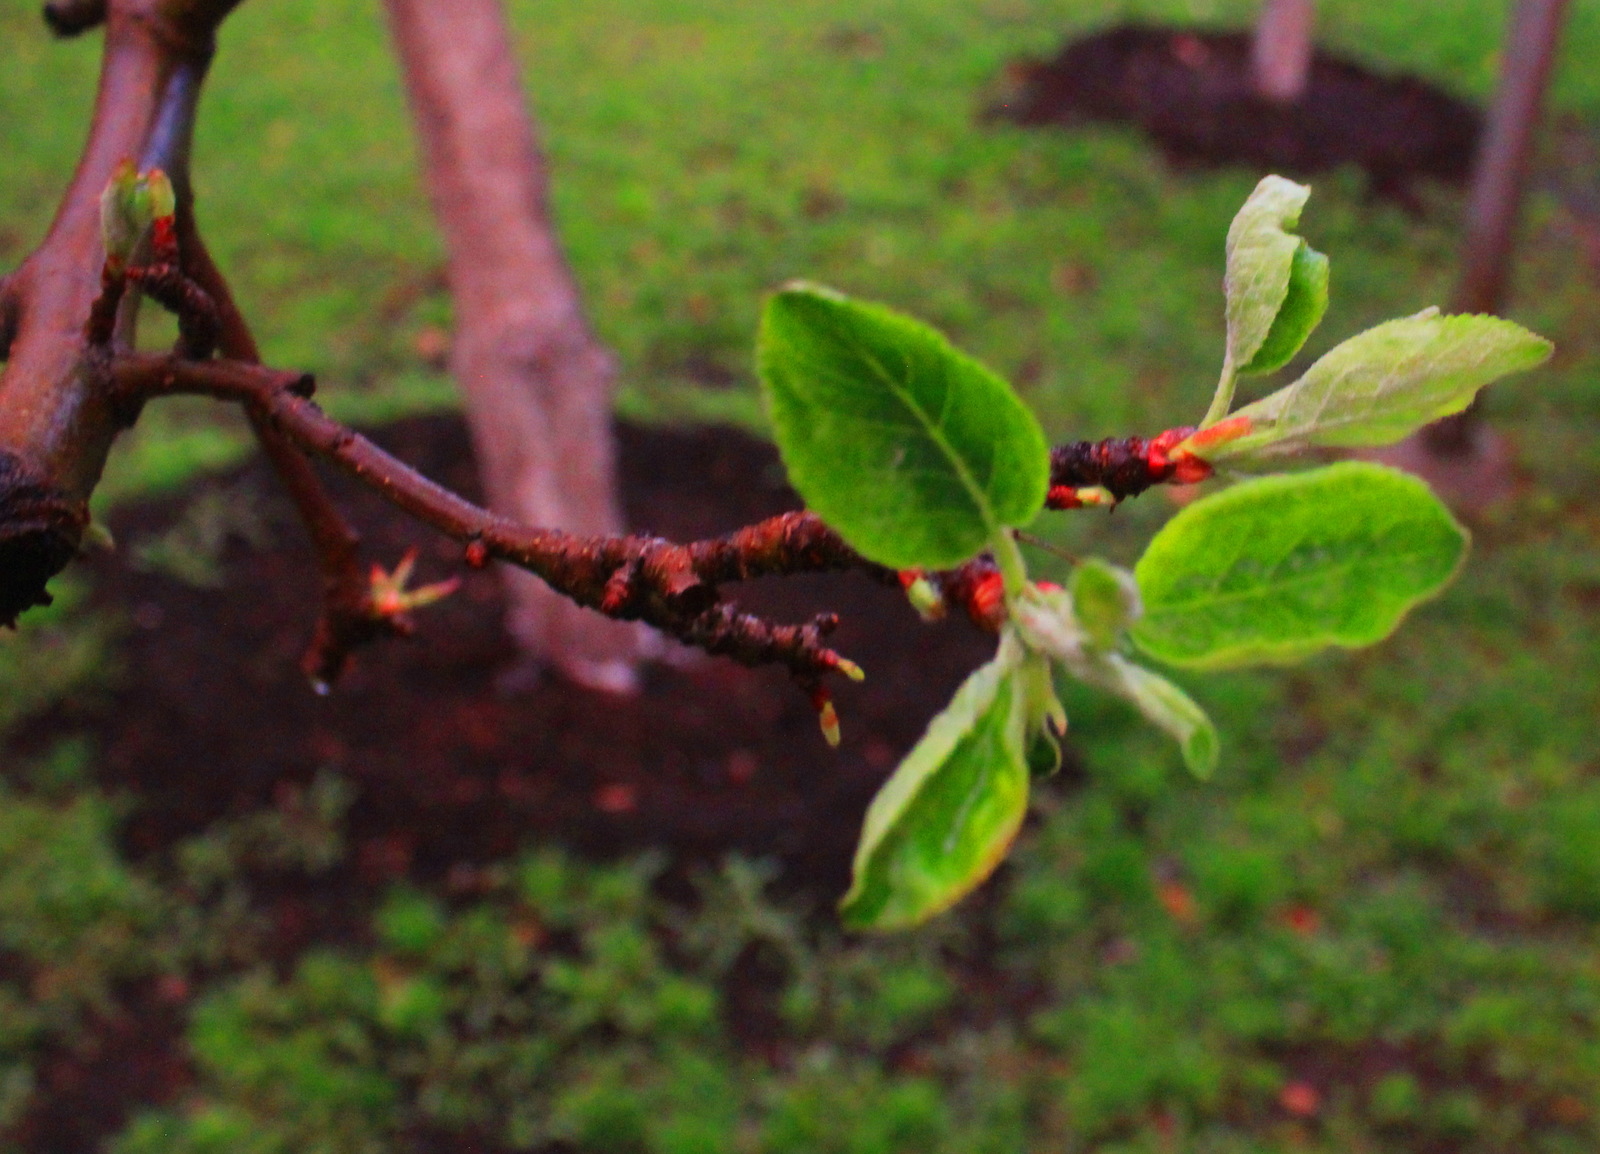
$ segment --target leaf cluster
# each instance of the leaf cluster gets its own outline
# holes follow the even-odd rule
[[[1066,590],[1031,582],[1013,533],[1039,514],[1049,482],[1048,449],[1039,424],[1006,382],[920,321],[802,282],[769,299],[760,331],[758,362],[783,463],[807,504],[867,558],[907,573],[953,566],[987,550],[1002,574],[1007,616],[995,659],[971,675],[881,790],[868,811],[842,912],[852,926],[881,929],[913,925],[946,908],[983,880],[1004,857],[1026,814],[1030,776],[1054,771],[1068,720],[1054,688],[1058,675],[1087,683],[1126,699],[1177,741],[1192,772],[1209,776],[1220,757],[1216,728],[1181,687],[1133,658],[1135,652],[1173,666],[1198,670],[1303,659],[1325,648],[1369,646],[1389,635],[1412,607],[1443,589],[1464,558],[1468,535],[1424,483],[1362,461],[1246,480],[1186,507],[1157,533],[1131,574],[1094,558],[1078,565]],[[1244,469],[1309,449],[1385,445],[1463,407],[1492,379],[1536,365],[1549,355],[1550,343],[1506,320],[1425,312],[1378,326],[1337,346],[1290,385],[1231,413],[1237,379],[1281,370],[1300,351],[1328,308],[1330,261],[1293,232],[1311,189],[1271,175],[1260,182],[1228,231],[1225,282],[1227,337],[1217,394],[1197,431],[1177,444],[1173,456]]]

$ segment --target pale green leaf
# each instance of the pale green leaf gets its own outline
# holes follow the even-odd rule
[[[1038,654],[1030,653],[1024,660],[1018,672],[1018,678],[1025,694],[1026,759],[1031,778],[1049,777],[1059,770],[1062,760],[1060,740],[1067,730],[1067,714],[1055,690],[1050,661]]]
[[[1273,372],[1287,364],[1298,352],[1321,321],[1328,307],[1330,263],[1327,257],[1302,241],[1293,256],[1287,293],[1265,339],[1250,361],[1239,369],[1240,374],[1261,374]]]
[[[858,302],[816,286],[795,285],[775,294],[766,305],[758,345],[758,361],[778,445],[790,478],[808,505],[869,559],[897,568],[954,566],[980,552],[1003,527],[1027,524],[1042,506],[1048,481],[1048,446],[1036,419],[1001,378],[953,347],[934,329],[882,306]]]
[[[1137,584],[1132,574],[1098,558],[1089,558],[1075,568],[1069,580],[1069,589],[1076,618],[1096,648],[1109,651],[1119,644],[1122,634],[1141,611]]]
[[[1020,639],[1033,652],[1049,656],[1069,676],[1111,692],[1134,704],[1146,718],[1177,740],[1189,769],[1198,777],[1209,776],[1215,765],[1220,747],[1215,729],[1205,713],[1178,687],[1162,677],[1131,662],[1094,639],[1081,620],[1082,606],[1076,603],[1072,592],[1031,587],[1014,602],[1014,623]]]
[[[1320,359],[1297,382],[1237,411],[1234,417],[1250,421],[1250,433],[1204,454],[1212,462],[1292,452],[1312,447],[1351,447],[1390,444],[1439,418],[1464,410],[1479,389],[1501,376],[1535,367],[1551,355],[1551,343],[1512,322],[1489,316],[1443,316],[1432,310],[1412,317],[1387,322],[1345,341]]]
[[[1002,860],[1024,819],[1030,774],[1025,756],[1026,693],[1018,678],[1022,649],[1008,634],[996,659],[973,673],[879,792],[869,808],[855,858],[853,885],[839,907],[845,923],[857,928],[883,930],[913,926],[943,911],[983,881]]]
[[[1209,427],[1224,418],[1231,408],[1236,382],[1241,373],[1269,371],[1290,359],[1320,320],[1327,300],[1327,260],[1291,233],[1310,194],[1310,188],[1274,175],[1263,178],[1232,222],[1227,239],[1224,285],[1227,334],[1223,369],[1215,394],[1201,427]]]
[[[1289,292],[1294,258],[1303,241],[1286,230],[1295,226],[1310,194],[1310,188],[1270,174],[1261,180],[1231,224],[1226,243],[1225,287],[1228,362],[1237,369],[1249,364],[1263,346]]]
[[[1134,704],[1149,721],[1173,737],[1179,745],[1188,768],[1197,778],[1210,778],[1219,757],[1220,743],[1215,726],[1203,709],[1183,690],[1165,677],[1114,654],[1107,659],[1115,671],[1118,692]]]
[[[1141,650],[1172,664],[1205,668],[1294,661],[1330,645],[1354,647],[1372,644],[1388,635],[1412,606],[1438,592],[1452,577],[1465,554],[1468,536],[1423,482],[1409,475],[1370,463],[1346,462],[1309,472],[1255,479],[1195,503],[1163,526],[1135,568],[1145,611],[1130,633]]]

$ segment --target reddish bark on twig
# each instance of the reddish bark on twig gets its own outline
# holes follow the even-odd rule
[[[322,580],[322,607],[313,636],[301,663],[314,685],[331,685],[343,671],[352,650],[372,640],[405,632],[405,620],[376,611],[360,561],[360,536],[349,524],[323,487],[310,461],[276,428],[260,405],[245,405],[256,438],[290,496],[312,543]],[[257,343],[226,282],[201,239],[191,208],[178,215],[178,249],[187,274],[206,291],[213,304],[222,354],[252,365],[260,362]]]
[[[88,322],[103,291],[100,196],[118,165],[133,158],[146,168],[162,167],[181,185],[186,175],[193,108],[213,49],[216,28],[236,0],[114,0],[110,5],[56,4],[50,11],[60,27],[72,31],[105,14],[105,46],[94,115],[83,155],[44,241],[7,280],[14,305],[9,309],[7,360],[0,378],[0,452],[8,461],[0,486],[0,532],[0,622],[44,598],[43,581],[72,555],[88,521],[87,501],[98,480],[111,445],[131,417],[112,397],[105,378],[106,347],[124,338],[113,322],[107,342],[90,341]]]
[[[765,574],[858,568],[892,580],[891,572],[862,559],[812,514],[789,514],[740,531],[726,538],[686,546],[644,536],[581,537],[558,530],[525,528],[478,507],[433,483],[326,415],[309,399],[310,378],[232,361],[193,362],[168,357],[123,356],[112,364],[117,389],[131,402],[157,395],[199,393],[251,405],[270,427],[302,452],[321,456],[372,487],[397,506],[473,550],[475,560],[502,559],[534,573],[567,599],[619,619],[645,622],[684,642],[750,664],[779,663],[807,682],[840,668],[841,658],[821,643],[828,627],[817,621],[803,626],[773,625],[719,601],[718,582]]]
[[[1105,489],[1116,502],[1131,498],[1158,484],[1191,484],[1206,479],[1212,471],[1208,464],[1192,456],[1173,459],[1171,450],[1195,431],[1191,426],[1166,431],[1153,438],[1132,437],[1107,439],[1097,442],[1081,441],[1058,446],[1051,451],[1050,488],[1046,506],[1055,509],[1076,508],[1083,504],[1078,489]]]

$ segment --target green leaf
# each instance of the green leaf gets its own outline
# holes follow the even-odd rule
[[[1310,188],[1273,175],[1262,179],[1233,221],[1228,234],[1225,281],[1227,339],[1222,377],[1201,427],[1210,426],[1228,415],[1238,374],[1271,371],[1290,360],[1320,320],[1327,305],[1328,261],[1287,229],[1294,227],[1310,194]]]
[[[855,928],[883,930],[913,926],[943,911],[983,881],[1002,860],[1024,819],[1030,773],[1023,753],[1027,695],[1018,677],[1022,648],[1008,632],[997,658],[973,673],[879,792],[869,808],[855,858],[853,886],[839,907],[844,921]]]
[[[1075,616],[1095,648],[1107,651],[1115,649],[1123,633],[1141,611],[1137,584],[1132,574],[1098,558],[1089,558],[1075,568],[1068,583]]]
[[[100,224],[103,244],[107,256],[115,261],[126,261],[132,254],[150,222],[147,190],[132,162],[125,160],[117,166],[100,197]]]
[[[1213,773],[1219,757],[1220,743],[1215,726],[1203,709],[1178,686],[1162,676],[1114,654],[1107,659],[1116,671],[1118,692],[1137,706],[1145,718],[1169,734],[1178,742],[1188,768],[1194,776],[1206,780]]]
[[[1227,237],[1225,282],[1228,361],[1238,369],[1249,364],[1264,345],[1289,292],[1294,259],[1304,241],[1286,230],[1295,226],[1310,194],[1310,188],[1270,174],[1262,179],[1233,220]]]
[[[1038,729],[1028,732],[1025,757],[1030,779],[1041,779],[1050,777],[1059,772],[1062,762],[1062,753],[1059,739],[1045,729]]]
[[[758,344],[758,361],[778,445],[791,481],[809,506],[868,558],[895,568],[955,566],[979,552],[1002,527],[1026,524],[1042,506],[1048,481],[1048,447],[1037,421],[1001,378],[953,347],[934,329],[882,306],[858,302],[817,286],[795,285],[776,293],[766,304]]]
[[[1141,650],[1175,665],[1206,668],[1294,661],[1330,645],[1354,647],[1372,644],[1388,635],[1412,606],[1438,592],[1453,576],[1465,553],[1468,536],[1423,482],[1409,475],[1370,463],[1347,462],[1304,473],[1259,478],[1194,503],[1163,526],[1135,568],[1145,612],[1130,633]]]
[[[1296,355],[1323,318],[1329,302],[1329,259],[1301,240],[1293,255],[1287,292],[1265,339],[1250,361],[1238,370],[1244,374],[1262,374],[1275,371],[1286,364]]]
[[[1036,779],[1051,776],[1059,770],[1062,762],[1060,740],[1067,730],[1067,714],[1056,693],[1050,662],[1043,656],[1030,653],[1024,660],[1017,676],[1025,694],[1025,723],[1026,745],[1025,757],[1031,777]]]
[[[1501,376],[1535,367],[1551,355],[1551,343],[1508,320],[1478,315],[1443,316],[1433,309],[1415,316],[1387,322],[1345,341],[1320,359],[1297,382],[1237,411],[1235,417],[1250,420],[1251,432],[1205,453],[1208,461],[1293,452],[1312,447],[1380,446],[1397,441],[1430,422],[1464,409],[1479,389]]]

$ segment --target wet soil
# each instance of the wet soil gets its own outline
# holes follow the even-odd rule
[[[1416,207],[1416,182],[1430,180],[1459,185],[1467,180],[1481,125],[1478,109],[1412,76],[1382,76],[1355,62],[1318,51],[1314,59],[1307,92],[1299,102],[1281,105],[1256,94],[1251,80],[1249,35],[1243,33],[1123,25],[1068,44],[1050,61],[1020,61],[1010,70],[1012,92],[991,110],[995,116],[1027,125],[1075,125],[1090,121],[1135,125],[1147,134],[1178,164],[1241,167],[1303,177],[1349,164],[1361,167],[1369,176],[1373,193]]]
[[[548,676],[530,681],[503,629],[498,580],[459,565],[460,551],[339,474],[328,480],[376,559],[391,565],[411,545],[421,547],[420,580],[461,573],[463,590],[420,615],[417,636],[365,650],[331,696],[317,697],[298,668],[318,604],[312,559],[287,500],[260,460],[172,497],[122,509],[110,521],[118,552],[92,560],[92,609],[122,621],[113,685],[56,708],[13,741],[9,758],[38,752],[68,733],[92,736],[99,783],[129,800],[124,847],[136,859],[160,862],[170,846],[221,818],[293,803],[298,788],[329,769],[354,785],[348,864],[313,880],[252,879],[252,887],[277,924],[272,951],[284,963],[313,942],[360,941],[378,891],[397,877],[469,893],[476,867],[541,843],[557,842],[591,858],[615,857],[653,846],[669,855],[668,886],[692,865],[735,851],[780,859],[784,888],[811,893],[824,910],[844,887],[863,810],[879,784],[965,675],[992,651],[993,641],[963,622],[924,626],[896,592],[849,574],[770,580],[737,590],[745,605],[787,621],[828,609],[842,614],[836,646],[868,669],[867,682],[835,689],[846,738],[838,752],[826,746],[807,699],[782,672],[702,657],[648,667],[638,696],[619,699]],[[799,505],[770,447],[731,430],[667,431],[620,429],[626,511],[632,527],[678,539],[709,536]],[[93,1148],[119,1128],[129,1109],[170,1099],[184,1084],[179,1017],[154,991],[131,991],[121,1015],[91,1032],[105,1040],[48,1058],[36,1107],[22,1127],[23,1147],[41,1154]],[[374,439],[436,479],[474,498],[479,490],[465,428],[454,418],[423,418],[383,428]]]
[[[271,803],[275,790],[332,769],[359,790],[349,824],[364,874],[372,880],[403,874],[431,880],[462,864],[489,861],[545,836],[602,857],[654,845],[691,858],[737,850],[782,858],[788,874],[825,889],[843,886],[861,812],[877,785],[966,673],[983,661],[993,642],[962,622],[925,627],[896,592],[851,575],[768,580],[735,591],[744,604],[782,620],[802,620],[825,608],[842,614],[836,646],[868,669],[867,682],[835,689],[846,737],[838,753],[827,748],[805,695],[778,669],[752,670],[673,647],[687,662],[648,667],[640,695],[621,699],[548,676],[530,682],[501,626],[502,604],[497,578],[459,566],[460,550],[341,476],[329,478],[375,559],[391,564],[413,544],[422,550],[419,581],[461,573],[463,590],[420,615],[417,637],[366,649],[330,697],[314,695],[297,666],[318,605],[312,560],[288,504],[262,462],[205,483],[215,498],[192,494],[122,510],[111,521],[119,552],[94,562],[95,605],[126,617],[116,687],[104,696],[58,710],[26,738],[33,746],[67,729],[95,736],[102,783],[138,799],[126,836],[134,855],[151,852],[221,817]],[[685,432],[623,428],[621,442],[626,511],[633,527],[677,539],[710,536],[798,505],[769,446],[729,430]],[[393,425],[375,437],[388,449],[469,497],[478,491],[466,432],[454,418],[428,418]],[[223,583],[206,589],[137,562],[162,540],[168,556],[194,540],[227,538],[215,567]],[[204,533],[192,526],[199,508],[214,522]]]

